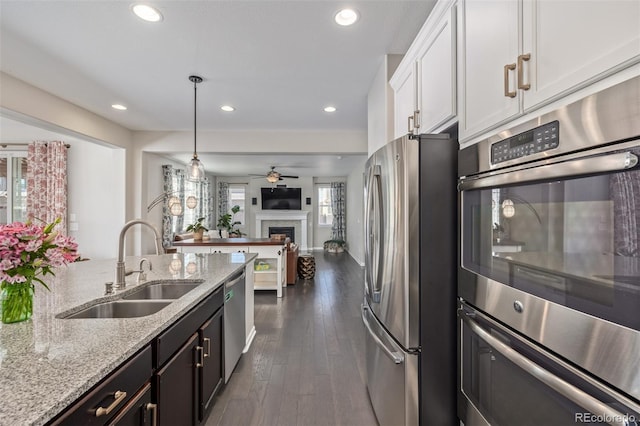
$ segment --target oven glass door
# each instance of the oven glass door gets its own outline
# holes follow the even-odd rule
[[[587,167],[584,174],[576,174],[572,169],[575,164],[569,162],[554,164],[548,178],[542,172],[539,179],[517,181],[523,173],[517,172],[505,175],[491,184],[472,186],[462,190],[462,266],[467,270],[570,308],[635,329],[640,331],[640,212],[640,167],[632,162],[630,167],[604,172],[593,172]],[[640,157],[640,147],[634,146],[623,153],[592,158],[585,164],[601,168],[611,158]],[[563,169],[566,177],[556,171]],[[536,172],[535,168],[525,172]]]
[[[460,352],[460,379],[459,416],[465,424],[485,424],[495,426],[524,426],[590,424],[636,425],[640,418],[635,404],[557,359],[481,314],[467,307],[459,310]]]

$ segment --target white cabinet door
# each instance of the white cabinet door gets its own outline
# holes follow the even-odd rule
[[[397,138],[406,135],[412,131],[414,125],[413,121],[409,122],[409,117],[413,117],[416,109],[417,98],[416,81],[416,63],[412,62],[409,66],[401,70],[397,77],[394,73],[392,86],[394,90],[394,137]]]
[[[430,133],[440,125],[445,123],[456,115],[456,53],[455,42],[456,38],[455,23],[455,8],[453,7],[446,11],[442,19],[436,24],[425,43],[424,49],[418,60],[418,102],[420,133]]]
[[[520,110],[520,96],[516,87],[516,63],[519,52],[519,1],[460,0],[461,19],[459,32],[461,53],[461,94],[459,115],[460,119],[459,131],[461,139],[479,132],[518,114]],[[505,96],[505,92],[514,93],[513,97]]]
[[[531,88],[524,93],[524,112],[552,98],[556,97],[572,89],[577,89],[640,60],[640,1],[626,0],[594,0],[577,2],[573,1],[526,0],[523,4],[523,54],[531,54],[531,59],[524,67],[526,83],[531,83]]]

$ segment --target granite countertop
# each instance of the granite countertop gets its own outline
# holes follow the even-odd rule
[[[48,276],[46,280],[51,292],[37,284],[34,299],[34,313],[31,320],[14,324],[0,324],[0,425],[17,424],[42,425],[54,417],[169,326],[218,287],[230,276],[254,258],[256,253],[213,254],[209,255],[187,253],[144,257],[151,261],[154,270],[147,272],[147,281],[135,284],[135,273],[127,278],[127,289],[105,297],[105,282],[114,280],[116,260],[101,260],[78,262],[55,270],[56,277]],[[104,301],[116,299],[122,293],[151,281],[172,279],[204,280],[201,285],[154,314],[145,317],[116,319],[58,319],[57,314],[78,310],[91,304],[97,299]],[[137,269],[141,257],[126,257],[126,269]]]
[[[193,239],[189,239],[172,242],[173,246],[232,246],[236,245],[251,246],[259,246],[268,245],[283,246],[286,244],[283,240],[281,241],[268,238],[210,238],[197,241]]]

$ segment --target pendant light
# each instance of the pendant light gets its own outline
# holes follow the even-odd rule
[[[189,76],[189,80],[194,83],[194,152],[193,157],[189,164],[187,171],[187,180],[193,182],[202,182],[205,177],[205,172],[204,167],[198,158],[197,151],[197,139],[196,135],[197,125],[197,84],[203,81],[201,77],[193,75]]]

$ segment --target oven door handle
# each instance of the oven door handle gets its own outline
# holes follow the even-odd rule
[[[554,179],[598,173],[621,171],[633,168],[638,162],[638,157],[634,154],[630,152],[618,153],[573,160],[557,163],[522,169],[480,178],[472,178],[461,182],[458,186],[460,190],[466,190],[505,185],[506,184],[523,183],[541,180]]]
[[[459,316],[464,323],[479,337],[503,356],[529,374],[589,412],[603,417],[609,424],[619,426],[630,426],[627,421],[628,417],[620,412],[608,406],[604,403],[569,383],[559,378],[522,355],[492,335],[484,329],[475,321],[469,317],[474,315],[459,309]]]

